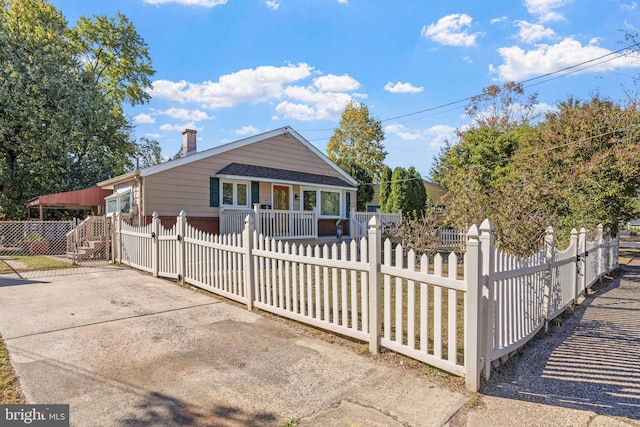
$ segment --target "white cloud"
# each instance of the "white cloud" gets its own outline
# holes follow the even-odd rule
[[[480,33],[469,34],[466,28],[471,26],[473,18],[465,14],[451,14],[439,19],[437,23],[423,26],[421,33],[422,36],[444,45],[457,46],[473,46],[477,37]]]
[[[303,121],[312,120],[315,118],[315,110],[310,106],[306,104],[287,102],[289,101],[284,101],[276,106],[276,111],[282,114],[286,117],[294,119]]]
[[[161,137],[162,135],[163,134],[155,133],[146,133],[144,136],[148,138],[156,139]]]
[[[423,91],[425,87],[418,87],[414,86],[410,83],[402,83],[398,81],[394,85],[392,82],[388,82],[384,87],[384,91],[385,90],[392,93],[418,93]]]
[[[498,23],[505,22],[509,19],[508,18],[507,16],[502,16],[500,17],[494,18],[490,20],[490,24],[492,25]]]
[[[280,7],[280,3],[278,1],[272,0],[266,0],[265,3],[265,4],[269,9],[276,10]]]
[[[142,114],[138,115],[134,117],[134,121],[138,124],[153,124],[155,123],[155,119],[148,114]]]
[[[183,89],[189,85],[186,81],[182,80],[178,82],[174,82],[166,80],[157,80],[152,83],[152,89],[146,91],[153,97],[168,99],[173,101],[184,102],[186,101]]]
[[[530,43],[534,43],[541,40],[553,38],[556,34],[551,28],[544,27],[543,25],[539,24],[530,23],[526,21],[519,20],[515,22],[519,29],[518,36],[523,42]]]
[[[210,120],[214,118],[210,116],[207,113],[200,110],[191,110],[180,108],[170,108],[166,110],[159,113],[170,116],[170,117],[186,121],[198,122],[204,120]]]
[[[337,92],[358,90],[360,84],[357,80],[346,74],[339,76],[331,74],[327,75],[315,78],[313,82],[318,89],[324,92]]]
[[[624,11],[631,11],[636,9],[637,7],[637,3],[634,1],[633,1],[629,4],[621,4],[620,9]]]
[[[153,83],[153,89],[149,91],[152,96],[182,103],[196,103],[210,109],[231,107],[244,103],[277,103],[276,110],[278,117],[303,120],[334,119],[338,118],[347,103],[354,98],[366,98],[367,94],[355,92],[360,87],[360,83],[348,74],[338,75],[330,74],[318,76],[319,73],[306,63],[281,67],[261,66],[254,69],[245,69],[219,77],[217,82],[208,81],[200,83],[192,83],[185,81],[174,82],[165,80],[159,80]],[[191,111],[185,108],[172,108],[161,113],[181,120],[195,122],[214,118],[201,110]],[[305,81],[309,84],[295,84]]]
[[[241,103],[256,103],[283,96],[284,85],[306,78],[311,74],[313,68],[304,63],[295,65],[291,64],[286,66],[277,67],[271,66],[261,66],[254,69],[246,69],[219,77],[218,82],[189,83],[185,81],[175,82],[161,80],[153,82],[153,87],[150,91],[152,96],[180,102],[196,102],[214,108],[231,107]]]
[[[165,124],[161,125],[159,129],[166,132],[181,132],[185,129],[203,130],[203,127],[196,127],[194,123],[190,122],[191,123],[179,124]]]
[[[537,17],[541,22],[560,21],[565,20],[564,16],[555,10],[558,9],[572,2],[574,0],[525,0],[524,2],[525,6],[529,12]]]
[[[500,80],[520,80],[535,75],[552,72],[609,54],[612,51],[593,45],[584,45],[573,39],[567,38],[555,45],[540,45],[535,49],[526,51],[518,46],[505,47],[498,50],[505,62],[496,68],[490,65],[490,71],[497,72]],[[640,68],[640,55],[636,53],[631,53],[605,62],[593,63],[590,67],[578,72],[595,72],[608,71],[622,67],[629,67]]]
[[[411,141],[419,141],[421,140],[427,142],[428,148],[435,151],[439,150],[444,145],[446,140],[452,140],[455,136],[456,128],[446,125],[436,125],[423,130],[410,129],[399,123],[394,122],[384,127],[385,133],[397,135],[400,139]]]
[[[188,6],[195,6],[212,8],[217,6],[226,4],[228,0],[143,0],[144,2],[149,4],[156,5],[171,3],[175,3]]]
[[[348,0],[338,0],[338,3],[343,4],[348,4]]]
[[[462,58],[464,62],[466,62],[470,64],[474,63],[473,62],[470,56],[466,56]]]
[[[253,126],[249,125],[247,125],[235,130],[234,132],[239,135],[254,135],[259,133],[259,130]]]
[[[276,107],[276,111],[280,113],[284,113],[286,117],[301,120],[324,119],[333,119],[339,117],[345,106],[353,97],[347,93],[317,91],[316,87],[290,86],[285,89],[285,95],[295,101],[301,101],[305,103],[301,104],[294,102],[283,102]],[[309,108],[300,108],[304,105]]]
[[[446,141],[452,141],[455,137],[456,128],[446,125],[435,125],[425,130],[425,134],[429,137],[429,149],[436,151],[445,145]]]

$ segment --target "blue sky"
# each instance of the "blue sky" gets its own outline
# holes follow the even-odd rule
[[[482,88],[512,80],[522,81],[606,55],[625,47],[624,32],[637,33],[640,26],[640,6],[633,0],[529,0],[509,2],[494,0],[477,1],[285,0],[51,0],[73,26],[80,15],[114,15],[118,10],[131,20],[148,45],[155,72],[151,103],[126,110],[136,125],[135,136],[157,138],[165,156],[172,156],[180,149],[183,128],[196,128],[199,151],[284,126],[290,126],[323,151],[348,100],[366,103],[372,115],[383,121],[388,166],[414,167],[426,177],[444,139],[455,141],[454,130],[471,124],[464,114],[464,103],[434,108],[481,93]],[[571,96],[584,100],[597,93],[623,103],[636,89],[633,77],[640,77],[640,56],[631,54],[623,56],[610,55],[570,74],[530,86],[526,93],[537,92],[542,112]]]

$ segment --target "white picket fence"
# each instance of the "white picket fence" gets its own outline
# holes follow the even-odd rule
[[[375,216],[370,221],[367,237],[339,245],[309,246],[287,243],[256,233],[251,215],[247,217],[243,234],[211,235],[197,230],[189,225],[183,211],[172,229],[164,229],[155,213],[152,224],[145,227],[130,227],[117,214],[113,228],[114,261],[162,276],[175,278],[247,305],[248,309],[257,308],[369,343],[369,350],[374,354],[384,347],[460,376],[464,376],[468,389],[479,389],[481,371],[489,378],[493,361],[502,360],[525,343],[605,274],[618,266],[618,240],[603,239],[600,227],[596,241],[587,242],[585,229],[573,233],[569,247],[562,251],[556,249],[553,229],[547,230],[544,248],[533,256],[521,259],[505,254],[494,246],[491,222],[486,219],[479,228],[474,225],[467,232],[466,251],[462,257],[453,252],[447,258],[438,253],[431,261],[425,254],[418,258],[414,252],[381,240],[381,225]]]

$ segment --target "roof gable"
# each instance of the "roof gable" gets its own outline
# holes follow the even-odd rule
[[[139,175],[143,177],[171,169],[214,156],[223,153],[281,135],[290,135],[300,143],[311,151],[324,162],[329,165],[342,176],[348,185],[354,187],[358,185],[357,181],[332,162],[318,149],[289,126],[286,126],[281,128],[222,145],[173,160],[146,168],[140,170]]]

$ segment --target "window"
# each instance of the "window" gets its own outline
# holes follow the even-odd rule
[[[240,181],[226,181],[222,181],[222,205],[230,207],[249,207],[249,189],[250,187],[248,183]]]
[[[133,211],[132,206],[132,192],[130,187],[126,187],[128,188],[118,190],[115,194],[106,198],[106,210],[107,216],[111,216],[115,213],[118,212],[124,215],[131,215]]]
[[[322,217],[332,217],[339,218],[342,212],[341,205],[341,192],[329,190],[319,190],[306,188],[308,189],[302,189],[301,209],[306,211],[313,210],[316,206],[319,207],[319,215]]]
[[[331,191],[321,191],[321,203],[320,216],[340,216],[340,193]]]
[[[302,209],[305,210],[313,210],[313,208],[317,206],[316,199],[317,193],[315,190],[309,191],[311,190],[306,190],[304,191],[303,192],[303,205]]]

